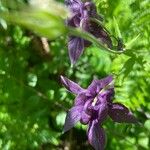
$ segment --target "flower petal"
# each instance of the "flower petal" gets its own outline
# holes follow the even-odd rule
[[[108,107],[107,103],[103,103],[99,105],[98,119],[99,123],[101,123],[107,118],[108,112]]]
[[[83,110],[81,116],[81,120],[79,121],[83,124],[88,124],[90,120],[92,115],[91,114],[91,110],[89,110],[89,106],[90,106],[92,102],[91,99],[86,99],[86,100],[83,106]]]
[[[75,99],[75,106],[80,105],[84,106],[85,102],[87,101],[87,97],[83,91],[85,90],[83,89],[82,88],[82,93],[79,93]]]
[[[108,31],[106,31],[106,29],[102,26],[94,21],[90,21],[90,26],[88,28],[90,29],[88,31],[97,38],[104,44],[105,44],[110,48],[112,48],[112,40],[111,39]],[[88,12],[88,16],[90,16],[90,15]],[[95,17],[96,19],[96,14],[94,15]]]
[[[80,25],[80,14],[76,14],[72,16],[72,17],[67,20],[66,19],[66,23],[68,26],[75,27],[79,27]]]
[[[123,123],[135,123],[139,122],[137,120],[129,110],[127,107],[119,103],[113,103],[111,108],[109,110],[109,116],[116,122],[121,123],[125,122]]]
[[[114,97],[114,88],[110,88],[106,90],[105,90],[99,94],[98,95],[98,99],[102,102],[110,102],[111,103]]]
[[[84,111],[82,111],[81,115],[81,119],[80,120],[81,124],[85,124],[84,125],[88,124],[88,123],[90,120],[91,116],[89,115]]]
[[[65,5],[66,3],[67,7],[69,7],[71,11],[75,13],[76,12],[80,12],[81,7],[83,4],[81,0],[65,0]]]
[[[63,132],[64,131],[65,132],[69,130],[73,127],[74,127],[74,126],[81,118],[81,113],[83,109],[83,107],[81,106],[74,106],[76,107],[72,107],[69,111],[66,117],[64,128]]]
[[[92,121],[89,125],[88,133],[88,137],[89,143],[93,146],[95,150],[104,150],[105,142],[105,133],[103,128],[100,128],[99,124],[95,121]]]
[[[65,77],[61,76],[61,81],[63,85],[64,85],[66,89],[75,94],[78,94],[84,90],[83,88],[82,88],[76,83],[72,81]]]
[[[89,92],[93,94],[98,94],[96,93],[100,92],[100,90],[101,90],[107,86],[110,82],[112,82],[113,79],[112,76],[109,76],[100,80],[93,80],[91,84],[90,84],[88,88]]]
[[[84,8],[87,10],[88,14],[89,17],[96,18],[97,17],[97,13],[95,4],[92,2],[88,1],[84,3]]]
[[[80,38],[76,37],[70,37],[68,45],[69,55],[70,59],[72,64],[75,64],[77,60],[83,52],[84,48],[84,40]]]

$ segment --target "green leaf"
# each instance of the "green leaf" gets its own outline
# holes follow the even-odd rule
[[[122,69],[121,73],[123,74],[124,78],[126,78],[132,70],[135,63],[135,58],[133,57],[131,58],[129,58],[123,66]]]
[[[139,40],[140,34],[138,34],[138,35],[131,40],[132,41],[127,42],[125,47],[127,48],[125,49],[129,49],[134,45],[132,44],[137,44],[134,42],[137,42],[138,38]]]
[[[115,28],[116,36],[122,39],[121,31],[120,31],[118,23],[115,17],[113,17],[114,24]]]

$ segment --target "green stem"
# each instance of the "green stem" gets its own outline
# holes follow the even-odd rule
[[[84,31],[80,29],[77,29],[69,27],[68,29],[68,33],[69,35],[73,35],[79,37],[80,37],[93,43],[101,49],[115,54],[120,54],[124,52],[125,51],[119,51],[110,49],[104,46],[100,41],[101,40],[99,40],[89,33]]]

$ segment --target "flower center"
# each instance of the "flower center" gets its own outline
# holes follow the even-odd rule
[[[98,100],[98,95],[102,94],[104,92],[110,88],[111,88],[114,83],[112,82],[114,81],[111,82],[98,92],[94,99],[93,98],[92,106],[95,106]]]
[[[96,96],[93,101],[92,104],[92,106],[95,106],[98,99],[97,96]]]

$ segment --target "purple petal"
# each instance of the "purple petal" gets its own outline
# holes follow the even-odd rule
[[[87,101],[87,97],[84,92],[79,94],[78,94],[76,98],[75,99],[75,106],[80,105],[84,106],[85,102]],[[82,90],[83,92],[83,89]]]
[[[119,103],[113,103],[111,108],[109,110],[109,116],[116,122],[121,123],[125,122],[123,123],[135,123],[139,122],[137,120],[129,110],[127,107]]]
[[[88,138],[89,142],[94,148],[96,150],[104,150],[105,142],[105,133],[103,128],[100,128],[99,124],[95,121],[91,121],[93,122],[89,124],[88,134]]]
[[[69,56],[72,64],[75,64],[77,60],[83,52],[84,48],[84,40],[80,38],[76,37],[71,37],[69,41],[68,48],[69,52]]]
[[[61,81],[63,85],[64,85],[66,89],[75,94],[78,94],[84,90],[83,88],[82,88],[76,83],[72,81],[65,77],[61,76]]]
[[[107,103],[103,103],[99,105],[98,119],[98,122],[101,123],[107,118],[108,112],[108,107]]]
[[[100,41],[104,44],[105,44],[110,48],[112,48],[112,41],[108,32],[108,31],[105,30],[104,27],[93,21],[90,21],[90,23],[89,30],[90,28],[89,32],[97,38],[101,40]]]
[[[73,27],[79,27],[80,25],[80,15],[79,14],[75,14],[75,15],[68,19],[66,22],[67,25]]]
[[[89,123],[91,116],[89,115],[84,111],[82,111],[81,116],[80,122],[85,125]]]
[[[90,112],[89,107],[91,104],[91,100],[90,99],[86,99],[86,100],[83,106],[83,110],[81,116],[81,120],[79,121],[83,124],[88,124],[88,123],[90,120],[92,115],[91,114],[91,110]]]
[[[102,102],[112,102],[112,101],[114,97],[114,88],[109,88],[111,89],[108,89],[99,94],[98,95],[98,99]]]
[[[86,18],[82,18],[80,22],[80,26],[83,30],[88,32],[90,30],[89,25],[90,27],[90,22],[88,17],[84,17]]]
[[[92,105],[88,107],[88,109],[87,114],[91,115],[91,120],[97,120],[99,123],[100,124],[107,118],[108,112],[108,107],[107,103],[99,103],[101,104],[97,104],[94,106]]]
[[[101,90],[107,86],[110,82],[112,82],[113,79],[112,76],[109,76],[100,80],[93,80],[89,87],[88,88],[89,92],[93,94],[98,94],[96,93],[100,92],[100,90]]]
[[[83,107],[81,106],[74,106],[76,107],[72,107],[69,111],[66,117],[64,128],[63,132],[64,131],[65,132],[69,130],[73,127],[74,127],[74,126],[81,118],[81,113],[83,109]]]
[[[65,4],[69,7],[72,12],[79,12],[81,7],[83,4],[81,0],[65,0]]]
[[[92,2],[85,2],[84,4],[84,8],[87,10],[89,18],[90,17],[96,18],[97,17],[97,13],[95,4]]]

